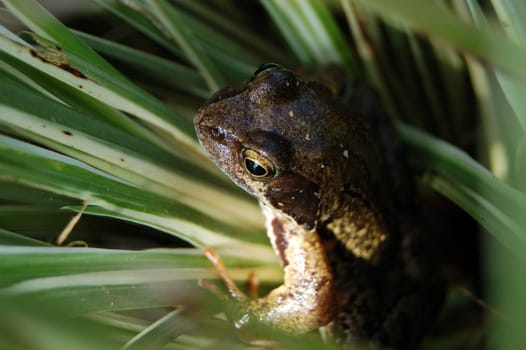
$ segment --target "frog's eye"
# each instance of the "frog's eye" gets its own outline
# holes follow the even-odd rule
[[[271,70],[278,69],[282,69],[282,67],[277,64],[273,63],[265,63],[257,68],[253,75],[253,78],[257,77],[257,76],[262,74]]]
[[[242,153],[242,163],[245,170],[254,178],[260,180],[270,179],[276,176],[276,172],[275,167],[271,161],[257,152],[253,150],[249,149],[245,149]]]

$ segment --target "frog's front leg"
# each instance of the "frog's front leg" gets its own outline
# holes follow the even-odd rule
[[[276,253],[280,256],[284,271],[284,283],[264,297],[252,300],[244,296],[230,279],[222,267],[218,266],[216,258],[208,257],[216,266],[221,278],[225,283],[233,298],[241,303],[242,316],[236,324],[241,327],[255,319],[291,333],[303,333],[324,326],[332,320],[334,311],[334,280],[324,248],[315,229],[308,230],[287,217],[275,216],[272,209],[266,208],[264,211],[266,216],[268,233]]]
[[[334,311],[334,278],[323,246],[315,229],[309,230],[302,225],[298,225],[295,221],[284,215],[277,215],[275,210],[263,205],[263,211],[266,218],[267,232],[274,249],[279,256],[284,269],[284,283],[270,292],[267,296],[253,301],[250,306],[250,313],[262,321],[271,323],[292,333],[301,333],[324,326],[332,320]]]

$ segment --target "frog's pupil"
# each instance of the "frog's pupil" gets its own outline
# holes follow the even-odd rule
[[[255,161],[249,158],[245,159],[245,164],[246,168],[252,175],[257,176],[264,176],[267,174],[267,170],[265,168]]]

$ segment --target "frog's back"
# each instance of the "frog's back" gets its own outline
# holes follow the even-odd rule
[[[346,343],[362,339],[373,339],[383,344],[397,348],[410,349],[416,347],[424,333],[431,324],[442,303],[444,296],[444,286],[438,274],[430,232],[418,213],[416,185],[404,151],[393,124],[385,113],[376,94],[369,89],[363,88],[353,95],[347,113],[354,115],[344,117],[351,121],[361,118],[368,133],[369,147],[383,156],[371,163],[375,168],[368,167],[368,171],[377,171],[377,175],[371,173],[365,190],[346,187],[339,195],[342,199],[338,211],[332,213],[329,219],[320,225],[320,234],[327,247],[328,255],[335,274],[340,311],[333,324],[338,333],[345,335]],[[367,254],[368,249],[373,253]]]

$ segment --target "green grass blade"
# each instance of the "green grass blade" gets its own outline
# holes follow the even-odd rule
[[[403,139],[410,147],[412,153],[420,165],[438,175],[430,180],[431,185],[437,190],[458,204],[469,213],[499,241],[504,243],[511,250],[515,253],[519,253],[526,245],[526,233],[523,229],[526,225],[526,218],[522,213],[526,212],[526,197],[520,192],[510,187],[497,179],[489,172],[465,153],[438,139],[434,138],[406,125],[399,124],[399,130]]]
[[[1,265],[4,273],[0,279],[0,286],[6,287],[26,280],[57,276],[63,276],[101,271],[113,271],[136,270],[140,269],[197,268],[205,269],[211,267],[201,251],[194,249],[186,249],[138,251],[114,250],[109,249],[54,247],[42,248],[26,247],[0,246]],[[32,261],[29,266],[26,261]]]
[[[524,83],[517,80],[513,77],[508,76],[497,72],[497,78],[501,88],[514,112],[512,116],[517,119],[524,132],[526,132],[526,116],[524,112],[526,109],[526,87]]]
[[[33,206],[40,206],[43,208],[51,208],[53,209],[66,205],[78,204],[78,201],[67,197],[54,194],[46,191],[42,191],[26,187],[20,184],[14,183],[8,180],[6,181],[0,181],[0,198],[4,200],[9,204],[29,204]]]
[[[12,232],[0,228],[0,246],[47,246],[47,244],[43,242]],[[0,211],[2,208],[0,206]]]
[[[200,45],[195,36],[192,32],[191,28],[180,14],[175,7],[171,7],[168,3],[162,0],[158,1],[153,1],[145,0],[145,2],[152,13],[159,21],[167,31],[177,42],[188,58],[199,71],[202,75],[211,91],[217,91],[226,84],[222,74],[218,70],[216,65],[209,57]]]
[[[342,64],[351,73],[357,73],[355,64],[348,46],[346,45],[341,32],[335,22],[326,5],[321,1],[316,0],[302,1],[288,1],[262,0],[262,3],[271,16],[290,46],[302,63],[307,65],[337,63]]]
[[[100,121],[87,119],[85,114],[74,111],[61,104],[43,97],[12,80],[7,76],[3,76],[0,85],[0,108],[3,112],[0,116],[0,124],[44,144],[49,147],[78,158],[96,167],[151,191],[164,196],[181,197],[189,205],[200,210],[206,210],[216,217],[239,223],[244,222],[253,227],[259,226],[260,217],[259,210],[255,205],[213,186],[224,187],[224,182],[218,180],[183,160],[167,153],[160,149]],[[240,208],[245,208],[241,216]]]
[[[431,1],[408,2],[403,0],[386,1],[382,0],[357,0],[362,5],[370,9],[386,20],[392,23],[405,25],[409,29],[441,39],[458,49],[480,57],[509,73],[514,74],[521,79],[526,79],[526,67],[524,63],[526,59],[526,48],[521,47],[503,35],[489,30],[479,30],[455,17],[451,12]]]
[[[118,349],[123,343],[117,340],[116,333],[112,328],[98,322],[84,319],[72,319],[64,315],[60,310],[67,309],[70,305],[62,303],[50,305],[29,305],[7,298],[0,298],[0,306],[3,316],[0,320],[0,348],[14,350],[43,349],[63,350],[72,349],[84,350],[101,349]]]
[[[26,185],[62,195],[81,199],[88,202],[89,206],[87,212],[118,218],[157,228],[162,231],[174,234],[198,246],[217,246],[230,247],[233,253],[237,244],[241,243],[238,234],[248,240],[245,247],[237,253],[247,256],[252,255],[264,260],[272,261],[276,259],[270,248],[254,242],[267,244],[265,236],[255,235],[251,229],[240,229],[220,222],[174,200],[156,195],[131,185],[79,162],[50,151],[0,135],[0,180],[13,180]]]
[[[495,75],[502,91],[505,94],[507,101],[510,105],[514,113],[510,113],[509,117],[516,118],[523,130],[526,131],[526,116],[524,112],[526,109],[526,87],[524,82],[497,69],[494,69],[492,74]],[[488,20],[485,15],[479,4],[471,0],[468,0],[466,4],[472,20],[475,25],[480,28],[487,28],[489,25]],[[511,23],[504,23],[503,26],[508,29],[512,28],[513,24]],[[509,11],[513,6],[514,1],[506,1],[510,7]],[[495,101],[499,98],[496,96],[492,96],[491,100]],[[526,48],[526,42],[522,41],[522,45]],[[480,63],[472,63],[476,65]]]
[[[0,245],[1,267],[4,272],[0,279],[0,286],[5,287],[33,279],[40,279],[49,277],[73,275],[107,271],[115,272],[120,271],[154,270],[173,269],[192,269],[200,272],[208,278],[214,277],[213,267],[200,249],[183,248],[177,249],[126,250],[89,248],[50,247],[43,244],[39,246],[14,246]],[[226,265],[234,269],[253,268],[261,268],[264,280],[275,281],[276,277],[272,277],[268,272],[272,269],[265,270],[261,262],[256,259],[241,259],[233,257],[222,251]],[[245,279],[240,269],[236,274],[236,279]],[[199,275],[191,279],[197,280]]]
[[[245,79],[253,72],[255,66],[260,63],[260,60],[234,41],[231,40],[229,36],[219,32],[202,21],[199,21],[187,15],[178,8],[178,14],[183,18],[185,23],[191,28],[192,34],[196,36],[195,44],[200,43],[200,49],[204,51],[220,69],[221,73],[230,81],[237,81]],[[145,6],[139,6],[137,2],[131,6],[129,2],[98,0],[99,4],[137,29],[174,54],[186,63],[191,63],[186,54],[163,26],[153,13],[147,10]],[[248,62],[242,59],[248,59]]]
[[[50,40],[54,41],[63,47],[68,49],[72,54],[83,58],[112,76],[122,75],[105,61],[90,48],[86,45],[73,34],[59,21],[36,1],[32,0],[3,0],[4,5],[19,19],[34,32]]]
[[[1,279],[0,298],[14,298],[29,303],[57,303],[61,300],[65,303],[81,301],[67,312],[73,314],[104,311],[169,306],[193,300],[193,296],[200,296],[200,289],[197,285],[197,281],[202,278],[213,279],[217,274],[200,250],[181,249],[169,250],[125,251],[87,248],[9,247],[0,245],[0,266],[6,273]],[[230,256],[226,251],[220,251],[228,265],[236,264],[229,271],[235,280],[245,280],[250,271],[257,271],[260,280],[275,283],[279,282],[279,267],[265,265],[258,268],[253,259],[243,261]],[[251,268],[242,268],[243,265]]]
[[[71,89],[70,86],[59,80],[55,79],[47,74],[24,63],[0,51],[0,59],[7,64],[0,68],[2,76],[8,75],[4,84],[13,83],[16,87],[20,83],[43,94],[52,99],[67,105],[83,114],[88,115],[96,119],[104,121],[123,130],[128,133],[157,144],[162,147],[166,145],[159,142],[157,137],[153,137],[151,132],[143,126],[132,120],[123,113],[75,89]]]
[[[173,339],[182,334],[186,333],[195,327],[195,323],[190,319],[196,316],[194,310],[189,310],[186,308],[180,308],[169,313],[146,328],[130,340],[122,349],[127,350],[158,349],[168,343]]]
[[[395,99],[389,92],[389,88],[385,79],[383,79],[380,60],[377,50],[374,44],[377,41],[370,38],[376,33],[376,19],[366,13],[363,8],[358,7],[351,1],[343,1],[342,5],[349,27],[351,33],[354,39],[357,50],[369,81],[379,92],[383,99],[386,109],[393,118],[402,119],[400,113],[397,109]]]
[[[161,30],[160,26],[152,21],[154,20],[142,9],[131,2],[126,2],[115,0],[96,0],[99,6],[107,10],[149,38],[169,51],[185,63],[190,63],[181,48],[177,46],[175,42],[168,39]]]
[[[270,0],[261,0],[262,4],[273,20],[276,25],[280,30],[292,50],[301,63],[305,65],[309,65],[314,64],[315,58],[308,45],[292,21],[292,19],[287,16],[286,11],[279,7],[277,2]],[[289,2],[282,2],[284,6],[290,6]]]
[[[221,74],[229,78],[241,72],[245,72],[242,78],[244,79],[252,73],[254,66],[259,64],[263,58],[249,51],[237,41],[232,38],[230,34],[219,30],[209,25],[208,21],[204,21],[188,14],[181,7],[171,6],[170,8],[177,12],[177,16],[181,18],[191,30],[198,42],[193,45],[202,46],[203,51],[221,68]],[[235,62],[239,67],[232,67],[227,65],[228,60],[233,63]],[[270,52],[263,56],[272,55],[274,53]],[[245,70],[250,66],[250,71]]]
[[[520,257],[524,251],[525,241],[519,238],[523,231],[517,222],[504,211],[497,207],[486,198],[488,197],[479,195],[476,191],[469,187],[452,180],[444,176],[428,174],[423,181],[432,188],[443,195],[468,213],[472,217],[485,229],[495,237],[497,241],[516,257]]]
[[[210,93],[204,82],[203,78],[195,71],[185,66],[151,54],[141,51],[85,33],[75,31],[76,34],[98,52],[105,55],[129,64],[146,75],[158,79],[164,83],[169,83],[175,88],[200,98],[205,99],[209,97]]]
[[[495,9],[501,23],[502,23],[505,30],[510,37],[522,46],[526,46],[526,42],[524,38],[526,37],[526,20],[524,16],[526,12],[526,3],[520,0],[492,0],[491,2]]]
[[[80,32],[74,32],[80,37],[88,43],[92,48],[105,55],[129,64],[151,78],[160,80],[164,84],[171,86],[184,92],[200,98],[205,99],[209,97],[210,93],[206,86],[202,77],[195,71],[183,65],[120,44],[96,37],[92,35]]]
[[[206,19],[206,23],[213,28],[220,28],[222,34],[236,42],[244,51],[257,53],[256,57],[279,62],[284,64],[291,61],[291,54],[275,44],[275,40],[268,35],[265,27],[263,33],[265,34],[260,34],[261,30],[256,31],[257,28],[251,25],[253,18],[244,13],[237,13],[237,8],[228,4],[227,2],[219,2],[216,8],[212,7],[207,3],[190,0],[178,1],[177,5],[189,10],[194,14],[193,18],[199,18]],[[208,33],[203,33],[203,39],[208,38]],[[222,11],[217,11],[219,6],[223,6]],[[262,63],[261,61],[256,63]]]
[[[306,20],[311,26],[311,33],[316,35],[316,39],[318,62],[323,64],[328,63],[336,63],[340,64],[348,70],[348,72],[354,75],[358,75],[358,68],[348,44],[342,32],[326,4],[323,0],[312,0],[308,1],[301,1],[297,2],[300,10],[304,13]]]
[[[134,85],[120,74],[114,74],[106,69],[102,69],[88,61],[82,56],[77,56],[69,52],[68,47],[56,48],[44,43],[38,45],[45,45],[45,49],[28,45],[21,45],[0,35],[0,50],[13,58],[31,66],[54,78],[59,80],[82,93],[86,94],[108,105],[134,115],[143,120],[166,131],[178,141],[182,149],[186,148],[202,156],[195,158],[198,163],[205,164],[209,162],[195,140],[193,127],[190,121],[177,115],[165,105]],[[38,43],[39,38],[33,37]]]

